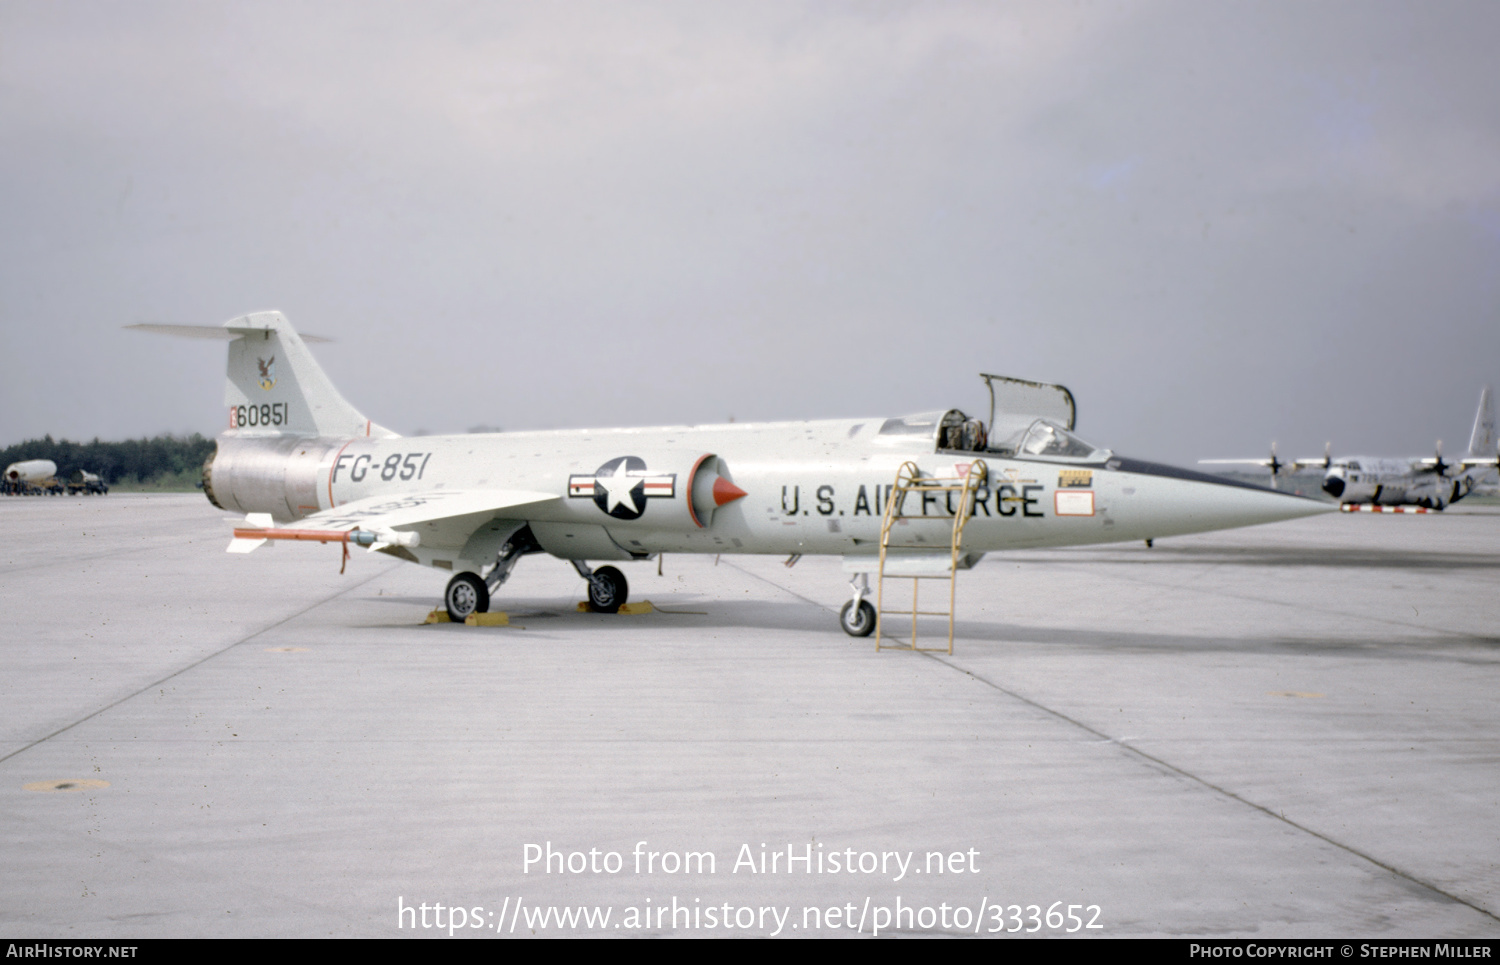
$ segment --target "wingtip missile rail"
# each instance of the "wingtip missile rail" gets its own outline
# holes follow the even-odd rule
[[[252,513],[245,518],[249,526],[235,528],[227,552],[248,553],[268,541],[302,541],[363,546],[373,551],[392,546],[410,548],[420,545],[420,534],[415,532],[402,532],[386,529],[369,529],[331,530],[280,528],[275,526],[270,514]]]

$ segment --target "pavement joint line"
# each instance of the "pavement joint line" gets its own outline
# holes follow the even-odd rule
[[[965,669],[935,653],[918,651],[920,655],[949,668],[967,675],[1001,693],[1082,730],[1107,743],[1112,744],[1128,754],[1153,763],[1216,793],[1244,805],[1367,862],[1395,876],[1476,911],[1494,921],[1500,922],[1500,916],[1473,902],[1445,890],[1350,846],[1202,778],[1130,744],[1106,734],[1076,719],[1008,689],[981,675]],[[824,610],[828,608],[781,586],[773,581],[735,566],[742,572],[768,583]]]
[[[1353,847],[1220,786],[1122,740],[1113,738],[1083,722],[1009,689],[979,674],[961,667],[937,654],[922,652],[922,656],[969,676],[995,690],[1046,714],[1080,729],[1125,752],[1150,762],[1214,792],[1246,806],[1365,861],[1395,876],[1476,911],[1494,921],[1500,922],[1500,916],[1481,905],[1445,890]]]
[[[1153,763],[1216,793],[1244,805],[1367,862],[1397,877],[1478,912],[1493,921],[1500,922],[1500,916],[1478,904],[1436,886],[1413,875],[1272,810],[1138,748],[1106,734],[1076,719],[1008,689],[981,675],[965,669],[935,653],[918,651],[920,655],[949,668],[967,675],[999,692],[1084,731],[1103,741],[1114,745],[1129,754]],[[734,568],[824,610],[829,608],[782,586],[773,581],[730,563]],[[1226,594],[1219,594],[1239,599],[1248,599],[1254,602],[1273,602],[1292,608],[1299,605]],[[1406,626],[1398,621],[1377,621]]]
[[[1452,637],[1462,641],[1491,640],[1496,638],[1479,636],[1472,632],[1426,626],[1400,621],[1381,619],[1358,613],[1349,613],[1278,600],[1229,593],[1174,583],[1163,583],[1124,577],[1116,577],[1125,581],[1162,590],[1182,590],[1260,604],[1274,605],[1348,619],[1359,619],[1383,625],[1387,625],[1422,631],[1436,635]],[[798,599],[818,607],[828,612],[836,612],[831,608],[785,587],[771,580],[726,560],[722,565],[726,565],[779,589]],[[1083,568],[1087,563],[1053,563],[1066,568]],[[1228,564],[1220,563],[1214,567]]]
[[[236,647],[248,642],[285,624],[319,607],[388,573],[396,564],[392,564],[361,581],[343,588],[281,619],[194,661],[165,676],[115,700],[108,704],[41,737],[27,743],[15,750],[0,757],[1,764],[92,719],[125,702],[165,683]]]

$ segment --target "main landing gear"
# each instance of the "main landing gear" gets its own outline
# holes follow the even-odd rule
[[[463,623],[471,614],[488,612],[491,595],[507,579],[520,553],[507,559],[503,558],[485,579],[472,572],[459,573],[450,580],[444,595],[444,603],[451,622]],[[628,600],[628,583],[623,573],[613,566],[605,566],[591,571],[583,561],[573,561],[573,565],[587,581],[590,605],[595,612],[617,613]]]
[[[472,572],[461,572],[450,580],[444,595],[444,602],[451,622],[463,623],[470,614],[487,612],[491,598],[507,580],[521,557],[529,553],[541,551],[528,526],[522,526],[503,544],[497,555],[495,563],[483,578]]]
[[[451,622],[463,623],[470,614],[487,612],[490,598],[489,591],[484,580],[472,572],[464,572],[456,575],[451,579],[445,592],[444,601]]]
[[[573,560],[573,565],[580,575],[588,582],[589,602],[594,612],[617,613],[628,599],[628,584],[623,572],[612,566],[604,566],[592,571],[583,560]]]

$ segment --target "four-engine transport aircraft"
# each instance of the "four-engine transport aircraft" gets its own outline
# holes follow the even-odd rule
[[[450,574],[443,602],[452,620],[483,611],[522,555],[545,552],[576,566],[595,610],[615,611],[627,600],[627,580],[616,566],[590,567],[589,562],[645,560],[662,553],[840,554],[855,581],[839,622],[853,636],[870,634],[877,617],[868,600],[868,574],[878,569],[882,524],[899,468],[913,465],[923,477],[956,475],[972,482],[958,568],[968,568],[988,551],[1149,539],[1290,519],[1332,508],[1324,503],[1178,468],[1118,456],[1074,436],[1074,401],[1066,388],[988,376],[992,408],[988,425],[957,410],[884,418],[753,424],[510,432],[404,438],[368,420],[339,394],[288,321],[277,311],[239,317],[221,327],[137,325],[148,331],[228,340],[227,426],[203,472],[204,490],[214,506],[247,514],[246,526],[236,528],[230,552],[248,552],[274,538],[353,543]],[[953,497],[911,492],[901,549],[887,557],[887,573],[953,571]]]
[[[1200,460],[1200,464],[1251,464],[1265,467],[1271,470],[1273,489],[1279,477],[1305,469],[1316,468],[1324,470],[1323,491],[1347,507],[1365,505],[1377,507],[1411,505],[1439,511],[1469,494],[1500,464],[1500,441],[1497,436],[1490,386],[1482,389],[1466,456],[1456,461],[1444,460],[1441,440],[1433,457],[1391,458],[1358,456],[1333,459],[1329,446],[1323,457],[1286,461],[1278,460],[1273,442],[1270,459],[1226,459]]]

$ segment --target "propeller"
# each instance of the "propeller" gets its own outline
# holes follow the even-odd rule
[[[1275,440],[1272,440],[1270,448],[1270,458],[1264,463],[1270,470],[1271,475],[1270,480],[1271,488],[1275,489],[1278,488],[1278,478],[1282,471],[1288,464],[1283,462],[1278,458]]]
[[[1270,447],[1270,459],[1202,459],[1197,461],[1201,464],[1244,464],[1257,465],[1268,468],[1271,473],[1270,487],[1274,489],[1278,487],[1278,479],[1284,472],[1295,472],[1299,467],[1299,463],[1282,461],[1277,454],[1277,443],[1273,440]]]
[[[1318,467],[1326,472],[1332,465],[1331,448],[1331,441],[1325,443],[1325,450],[1322,459],[1299,459],[1289,464],[1293,471]]]
[[[1436,453],[1434,458],[1420,460],[1420,464],[1424,467],[1432,470],[1440,476],[1446,475],[1446,471],[1454,464],[1445,461],[1442,455],[1442,441],[1439,439],[1436,444]]]

